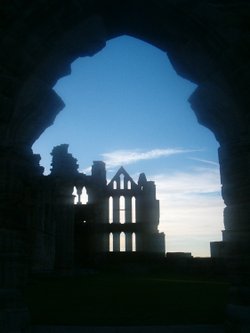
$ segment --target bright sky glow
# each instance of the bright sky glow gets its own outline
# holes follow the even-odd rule
[[[49,174],[51,160],[50,153],[55,145],[66,143],[70,145],[69,150],[78,161],[81,171],[88,173],[93,160],[102,160],[106,162],[108,178],[112,178],[122,164],[136,182],[140,173],[145,172],[149,180],[155,180],[157,187],[157,196],[160,201],[161,213],[159,230],[166,232],[167,251],[180,251],[191,252],[196,256],[209,256],[209,241],[221,240],[221,231],[223,227],[223,203],[220,193],[220,184],[219,167],[217,154],[218,144],[210,131],[199,125],[188,103],[188,98],[195,89],[195,85],[183,79],[176,74],[164,53],[156,48],[139,40],[124,36],[108,42],[106,47],[94,57],[77,59],[72,65],[72,74],[59,80],[54,88],[66,105],[65,109],[59,114],[53,126],[47,129],[33,146],[34,152],[42,155],[41,163]]]

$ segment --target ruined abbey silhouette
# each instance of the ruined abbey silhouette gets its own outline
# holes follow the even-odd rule
[[[36,205],[44,208],[40,215],[39,227],[34,233],[33,270],[40,271],[55,269],[60,270],[67,270],[76,267],[81,267],[83,263],[98,256],[121,252],[121,236],[123,232],[125,239],[125,252],[130,254],[134,252],[146,255],[165,254],[165,238],[164,233],[159,233],[158,229],[159,219],[159,202],[156,198],[155,182],[147,180],[145,174],[141,173],[137,183],[132,179],[123,167],[119,169],[111,181],[107,184],[105,163],[97,160],[93,163],[91,175],[78,172],[77,160],[68,152],[68,145],[63,144],[54,148],[52,152],[52,163],[51,174],[44,177],[41,186],[40,196]],[[81,195],[84,188],[87,192],[88,200],[84,205],[81,201]],[[75,187],[77,194],[77,203],[74,205],[75,197],[72,193]]]

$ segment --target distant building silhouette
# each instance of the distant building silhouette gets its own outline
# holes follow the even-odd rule
[[[91,175],[86,175],[77,171],[77,162],[68,151],[68,145],[64,144],[54,148],[52,152],[52,162],[51,175],[44,177],[43,185],[43,199],[39,206],[43,203],[47,218],[42,229],[37,227],[35,232],[38,243],[34,246],[37,250],[33,256],[34,269],[53,269],[66,270],[76,266],[80,266],[86,260],[101,254],[116,253],[123,251],[131,253],[136,252],[144,255],[151,254],[165,254],[165,234],[158,231],[159,217],[159,202],[156,198],[156,189],[153,181],[148,181],[142,172],[136,184],[123,167],[119,169],[111,181],[107,184],[105,163],[97,160],[93,163]],[[82,191],[86,191],[88,198],[86,203],[81,203]],[[121,237],[123,233],[123,250],[121,246]],[[71,193],[75,187],[76,197]]]

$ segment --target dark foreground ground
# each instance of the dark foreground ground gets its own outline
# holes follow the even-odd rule
[[[84,271],[76,277],[39,277],[33,278],[30,284],[24,291],[25,298],[31,312],[33,325],[62,325],[79,326],[92,327],[91,332],[97,327],[125,326],[136,327],[144,326],[195,325],[214,325],[219,327],[225,322],[225,310],[229,285],[225,278],[195,274],[191,274],[159,272],[139,272],[135,273],[111,271]],[[181,332],[172,330],[168,332]]]
[[[110,326],[100,327],[96,327],[90,326],[92,327],[80,326],[37,326],[33,327],[32,333],[225,333],[223,326],[217,325],[194,325],[182,326],[176,325],[174,326],[136,326],[128,327],[130,326],[123,327],[119,326],[119,327]]]

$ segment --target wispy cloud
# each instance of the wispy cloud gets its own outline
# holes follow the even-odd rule
[[[195,168],[191,170],[183,172],[176,172],[167,174],[156,175],[150,179],[155,180],[157,188],[157,196],[160,201],[160,223],[159,230],[166,232],[167,251],[182,251],[191,252],[197,256],[209,256],[209,242],[215,240],[221,240],[221,231],[223,228],[223,210],[224,206],[220,191],[220,177],[218,167],[212,166],[205,168]]]
[[[193,157],[189,157],[189,159],[193,160],[207,164],[213,165],[215,166],[219,166],[219,163],[212,161],[204,159],[197,158]]]
[[[155,149],[147,151],[143,151],[138,149],[130,150],[117,150],[112,152],[104,153],[102,155],[106,164],[107,168],[135,163],[139,161],[145,160],[158,159],[156,158],[167,157],[173,155],[191,152],[194,152],[194,150],[190,150],[178,148],[168,148],[164,149]]]
[[[160,201],[160,221],[159,230],[165,232],[166,236],[167,251],[176,251],[191,252],[196,256],[210,256],[210,241],[221,240],[221,231],[223,228],[223,212],[224,204],[221,195],[221,189],[219,167],[217,163],[205,160],[201,160],[202,164],[197,163],[198,167],[181,170],[169,171],[165,173],[157,174],[148,176],[148,179],[155,181],[157,197]],[[122,165],[134,163],[143,160],[170,156],[176,154],[187,153],[191,150],[177,149],[155,149],[150,151],[130,150],[121,150],[103,154],[106,163],[109,169]],[[134,180],[138,179],[138,174],[131,175]]]
[[[181,171],[173,172],[166,174],[162,174],[154,176],[154,178],[158,185],[158,191],[164,189],[164,192],[175,194],[188,194],[188,195],[196,193],[202,194],[203,193],[208,193],[219,192],[221,188],[220,182],[220,178],[219,169],[215,167],[209,168],[194,168],[188,171]]]

